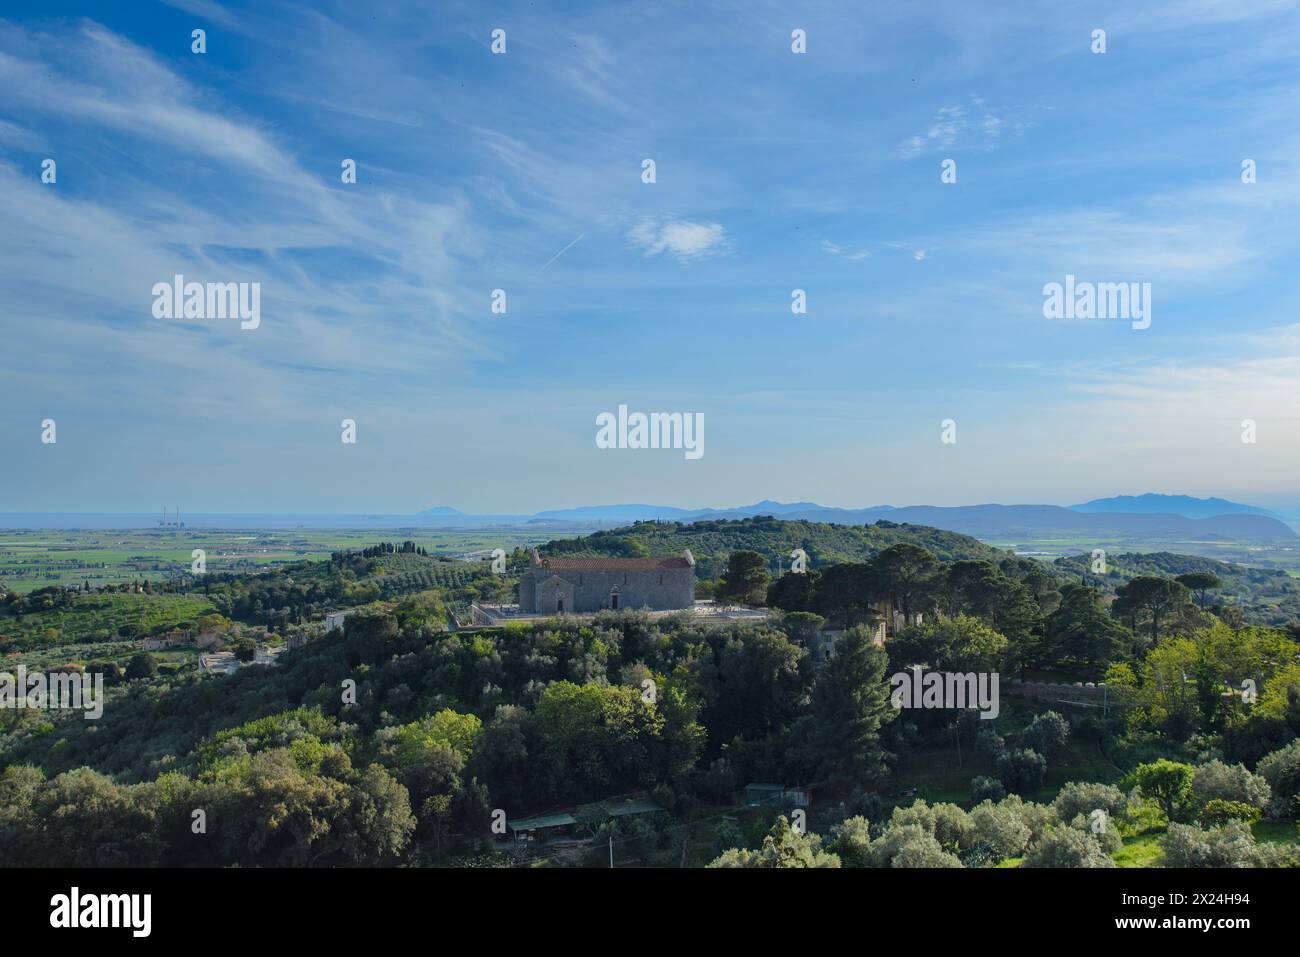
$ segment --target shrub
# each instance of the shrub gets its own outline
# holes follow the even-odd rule
[[[1041,786],[1045,779],[1047,767],[1046,759],[1042,755],[1031,749],[1026,748],[1004,752],[999,758],[997,764],[1000,778],[1012,792],[1025,793]]]
[[[1006,795],[1006,789],[998,778],[983,776],[972,779],[971,788],[972,801],[977,804],[986,800],[1001,801]]]
[[[1165,852],[1165,866],[1187,868],[1222,868],[1251,866],[1255,847],[1254,838],[1248,825],[1237,820],[1222,827],[1205,830],[1192,825],[1172,824],[1162,842]]]
[[[1020,855],[1024,850],[1031,837],[1031,830],[1020,819],[1019,815],[1011,808],[986,801],[969,812],[972,846],[982,843],[989,847],[997,860]]]
[[[1099,783],[1079,782],[1070,782],[1063,786],[1052,805],[1058,819],[1063,822],[1071,821],[1078,815],[1082,814],[1086,816],[1096,809],[1103,809],[1110,818],[1123,818],[1127,812],[1128,798],[1124,793],[1114,786]]]
[[[1055,814],[1051,806],[1024,801],[1020,796],[1013,794],[999,802],[999,806],[1014,814],[1030,832],[1029,844],[1038,839],[1055,821]]]
[[[143,652],[133,655],[128,664],[125,675],[127,680],[135,680],[143,678],[151,678],[157,674],[157,665],[155,657],[148,653]]]
[[[1300,737],[1287,745],[1265,756],[1257,765],[1257,772],[1264,777],[1272,791],[1271,811],[1278,817],[1296,817],[1300,812],[1300,750]]]
[[[960,860],[954,855],[945,851],[934,837],[927,836],[903,844],[894,856],[890,866],[894,868],[959,868],[963,866]]]
[[[870,823],[865,817],[858,816],[847,819],[832,829],[827,850],[839,856],[844,868],[860,868],[873,866],[870,861],[870,846],[872,842],[870,831]]]
[[[924,799],[918,799],[909,806],[905,807],[896,807],[893,811],[890,822],[892,826],[904,826],[912,824],[919,826],[925,833],[933,835],[935,828],[935,812]]]
[[[996,849],[986,842],[982,841],[977,841],[959,855],[960,860],[964,867],[971,868],[989,866],[997,864],[1000,859]]]
[[[1109,814],[1099,807],[1086,815],[1080,814],[1066,823],[1072,828],[1089,835],[1106,854],[1113,855],[1123,847],[1123,841]]]
[[[1005,739],[993,727],[983,727],[976,733],[975,746],[977,753],[984,755],[995,760],[1005,749]]]
[[[1113,860],[1105,853],[1094,836],[1086,831],[1071,827],[1057,827],[1048,831],[1029,849],[1022,863],[1022,867],[1041,868],[1115,868]]]
[[[959,806],[952,804],[938,804],[933,807],[934,825],[933,835],[944,850],[952,851],[969,846],[972,829],[968,814]]]
[[[1215,800],[1248,804],[1257,808],[1263,808],[1267,806],[1271,797],[1271,791],[1267,780],[1260,775],[1254,774],[1241,764],[1230,765],[1218,760],[1213,760],[1196,768],[1192,781],[1192,795],[1198,804],[1206,805]]]
[[[1221,827],[1232,821],[1240,821],[1250,825],[1262,818],[1262,811],[1255,805],[1239,801],[1233,801],[1216,798],[1206,803],[1200,814],[1200,824],[1204,827]]]
[[[891,867],[894,859],[906,845],[934,839],[923,828],[915,824],[896,825],[891,823],[879,837],[872,841],[867,851],[866,866],[876,868]]]
[[[1055,753],[1063,749],[1069,738],[1070,726],[1067,720],[1057,712],[1048,711],[1036,716],[1022,734],[1022,740],[1028,748],[1042,754]]]

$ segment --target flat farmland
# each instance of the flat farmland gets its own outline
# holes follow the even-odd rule
[[[92,588],[138,581],[163,581],[189,573],[194,549],[204,550],[208,573],[251,571],[283,563],[328,557],[332,551],[359,549],[382,542],[413,541],[432,555],[460,558],[486,557],[494,547],[510,550],[581,533],[523,526],[459,530],[400,529],[238,530],[217,529],[98,530],[0,529],[0,587],[24,594],[47,586],[91,583]]]

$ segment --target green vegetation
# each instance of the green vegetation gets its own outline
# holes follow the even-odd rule
[[[59,592],[33,595],[0,602],[0,650],[28,649],[54,645],[107,642],[162,633],[177,628],[193,627],[202,617],[216,611],[211,601],[200,595],[126,593],[107,593],[73,594]]]
[[[141,593],[59,591],[6,596],[8,623],[22,621],[19,656],[50,655],[37,625],[53,616],[107,616],[99,600],[135,600],[155,614],[147,629],[217,635],[245,657],[264,641],[305,637],[276,663],[213,678],[118,637],[84,645],[66,666],[107,676],[103,719],[34,710],[0,712],[0,835],[10,863],[247,866],[582,864],[615,847],[624,860],[655,866],[781,867],[938,867],[1287,866],[1300,863],[1300,644],[1294,631],[1245,624],[1220,601],[1229,581],[1132,575],[1117,584],[1115,596],[1042,563],[1002,553],[941,558],[913,541],[861,541],[863,556],[774,577],[757,547],[719,553],[712,588],[729,600],[772,606],[770,619],[718,625],[691,616],[618,612],[457,631],[447,612],[459,602],[509,595],[510,578],[486,574],[486,563],[439,560],[413,541],[373,544],[263,571],[176,579]],[[946,705],[900,708],[890,697],[891,674],[1001,675],[1001,703],[992,711]],[[1011,675],[1109,683],[1106,710],[1025,697]],[[512,822],[562,812],[567,841],[514,841],[498,827],[497,808]],[[771,806],[740,806],[750,781],[811,788],[813,801],[795,827],[790,791]],[[779,532],[768,522],[714,524],[743,545]],[[344,628],[325,635],[319,615],[352,606]],[[209,809],[207,839],[193,840],[192,809]]]
[[[971,558],[995,560],[1000,553],[968,536],[927,527],[881,521],[871,526],[846,526],[758,517],[739,520],[704,521],[690,524],[639,522],[625,528],[597,532],[581,538],[551,542],[542,550],[548,554],[568,556],[616,556],[629,557],[676,554],[689,547],[697,563],[697,576],[708,579],[723,577],[731,551],[752,550],[764,556],[774,570],[779,558],[788,568],[792,549],[801,548],[807,552],[812,567],[866,559],[889,546],[903,542],[919,545],[940,559]]]

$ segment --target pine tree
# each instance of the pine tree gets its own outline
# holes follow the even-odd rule
[[[859,785],[878,777],[884,772],[888,752],[880,745],[880,728],[898,714],[889,701],[889,687],[886,677],[888,658],[884,651],[876,646],[869,631],[861,626],[850,629],[836,644],[832,658],[819,675],[814,686],[808,756],[820,779],[836,783]]]

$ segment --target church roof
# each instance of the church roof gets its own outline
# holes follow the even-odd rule
[[[670,557],[630,558],[600,557],[594,558],[563,558],[545,557],[540,559],[540,565],[553,571],[629,571],[642,570],[647,571],[686,568],[692,567],[690,562],[685,556],[668,556]]]

